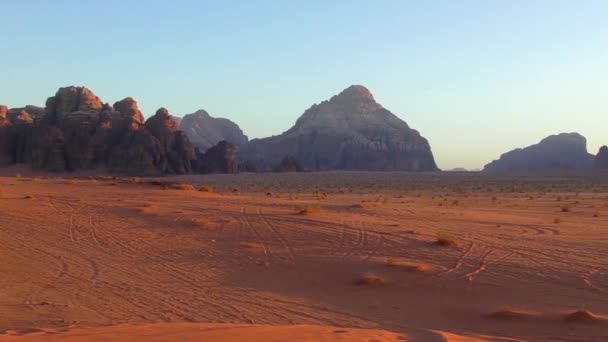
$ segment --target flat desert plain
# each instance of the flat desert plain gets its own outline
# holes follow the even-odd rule
[[[109,178],[0,177],[0,341],[278,341],[608,341],[608,176],[592,173],[495,175],[476,173],[439,173],[431,174],[332,172],[324,173],[215,175],[151,179]]]

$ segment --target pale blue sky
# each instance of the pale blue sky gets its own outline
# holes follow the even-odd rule
[[[20,1],[0,0],[1,25],[0,34],[0,103],[14,107],[29,104],[40,105],[62,85],[85,85],[110,104],[129,95],[136,99],[147,116],[163,105],[178,116],[203,108],[213,115],[234,119],[251,138],[279,134],[288,129],[309,106],[328,98],[353,83],[368,86],[378,101],[428,138],[440,167],[480,167],[510,149],[535,143],[549,134],[576,131],[586,136],[593,154],[608,138],[608,1],[513,0],[509,1],[337,1],[148,1],[130,0],[78,1],[56,0]]]

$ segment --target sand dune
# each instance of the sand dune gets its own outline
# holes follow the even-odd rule
[[[266,339],[336,341],[344,340],[483,341],[606,341],[608,337],[608,192],[606,179],[593,175],[558,177],[475,177],[459,175],[415,176],[405,174],[329,173],[297,175],[254,175],[220,176],[179,179],[196,185],[211,184],[214,193],[152,185],[140,180],[0,178],[0,241],[0,332],[0,340],[113,340],[140,335],[155,341],[171,340],[171,336],[200,336],[219,341]],[[453,240],[455,244],[437,245],[438,233]],[[372,275],[380,280],[357,285],[358,280]]]

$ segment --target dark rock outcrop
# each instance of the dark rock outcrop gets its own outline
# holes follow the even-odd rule
[[[595,156],[593,165],[594,169],[608,169],[608,146],[603,145],[599,150],[597,155]]]
[[[111,151],[108,162],[111,171],[121,173],[143,175],[151,175],[157,173],[180,174],[190,173],[192,169],[192,161],[195,157],[194,150],[184,133],[177,130],[177,126],[165,108],[159,109],[156,114],[147,120],[143,126],[139,124],[143,118],[134,99],[128,98],[115,104],[114,109],[123,109],[128,114],[119,119],[119,129],[124,131],[120,143],[114,146]]]
[[[197,171],[201,173],[237,173],[239,165],[235,146],[231,143],[226,141],[221,141],[217,144],[206,151],[207,152],[202,153],[197,149],[198,158],[197,159]]]
[[[277,172],[301,172],[305,170],[303,168],[294,156],[288,155],[282,159],[280,164],[276,166],[275,165],[274,171]]]
[[[531,171],[554,170],[566,170],[587,169],[591,168],[593,161],[593,155],[587,153],[586,138],[577,133],[561,133],[563,134],[553,135],[541,140],[538,144],[532,145],[522,149],[516,149],[503,154],[498,160],[495,160],[485,166],[483,171]]]
[[[8,109],[6,106],[0,105],[0,167],[4,167],[14,163],[14,130],[10,121],[8,117]]]
[[[55,95],[47,99],[45,109],[33,106],[10,109],[0,105],[0,166],[7,166],[16,163],[30,163],[33,169],[59,172],[88,169],[96,169],[107,170],[114,173],[138,175],[179,174],[193,172],[193,166],[207,168],[204,163],[196,160],[197,156],[193,147],[185,133],[178,130],[178,125],[164,108],[159,109],[146,123],[135,99],[127,98],[117,102],[112,106],[105,104],[86,87],[72,87],[59,88]],[[215,161],[209,168],[221,170],[232,170],[228,164]],[[236,159],[234,149],[224,148],[223,153],[232,153]]]
[[[223,140],[230,142],[238,148],[248,143],[248,138],[239,127],[238,125],[228,119],[211,117],[205,110],[200,110],[192,114],[185,115],[181,121],[180,129],[185,131],[192,143],[202,151],[204,151]]]
[[[308,170],[362,170],[385,171],[433,171],[438,170],[428,142],[417,131],[412,129],[403,121],[375,101],[371,93],[364,86],[351,86],[329,100],[312,106],[300,117],[292,128],[280,135],[262,139],[254,139],[239,152],[243,159],[254,161],[260,170],[269,170],[280,162],[280,158],[286,155],[292,155]]]

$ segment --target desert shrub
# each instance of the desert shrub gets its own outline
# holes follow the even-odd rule
[[[315,213],[319,211],[319,207],[318,206],[308,205],[302,205],[304,206],[300,206],[296,207],[296,211],[298,214],[307,215]]]
[[[437,235],[436,245],[437,244],[441,246],[457,246],[456,238],[450,234],[443,232],[439,232]]]
[[[399,265],[395,259],[391,257],[387,257],[385,264],[388,267],[395,267]]]
[[[179,190],[194,190],[194,188],[191,184],[183,183],[174,183],[170,185],[171,190],[172,189]]]
[[[555,218],[554,219],[554,223],[557,224],[561,223],[563,221],[559,218],[557,217]]]
[[[199,189],[200,192],[206,192],[210,193],[214,192],[214,190],[212,186],[206,184],[204,185],[200,188]]]
[[[385,282],[383,278],[375,274],[371,273],[366,273],[360,278],[356,280],[355,280],[354,284],[360,286],[382,285]]]
[[[569,212],[571,211],[571,207],[567,205],[563,205],[563,207],[562,205],[560,209],[561,211],[562,212]]]

